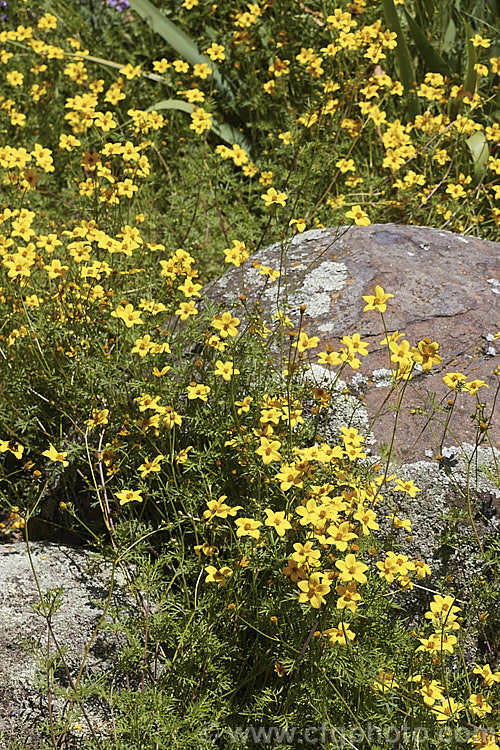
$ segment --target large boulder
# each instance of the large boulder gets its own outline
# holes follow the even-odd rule
[[[207,297],[230,305],[244,293],[249,308],[259,301],[264,318],[270,319],[278,304],[282,310],[286,300],[288,315],[297,327],[302,316],[302,331],[320,337],[323,351],[328,344],[338,351],[343,336],[358,333],[370,346],[359,372],[343,370],[353,394],[362,395],[369,422],[378,415],[372,427],[377,446],[390,445],[396,425],[394,445],[397,456],[407,461],[443,454],[443,450],[463,443],[476,444],[477,425],[469,416],[475,411],[476,397],[461,393],[445,431],[444,427],[449,415],[446,406],[450,393],[441,380],[446,372],[463,372],[469,380],[482,379],[489,385],[477,392],[486,405],[486,414],[492,409],[498,380],[492,373],[499,362],[500,343],[493,342],[493,337],[500,329],[500,244],[430,228],[388,224],[360,227],[313,230],[260,250],[241,268],[229,270],[206,290]],[[426,337],[440,344],[441,364],[428,373],[416,374],[408,387],[397,421],[395,417],[396,394],[387,399],[390,389],[388,348],[380,343],[384,336],[380,314],[374,311],[363,313],[363,295],[373,294],[376,285],[393,294],[388,303],[385,319],[389,333],[402,331],[412,346]],[[490,438],[496,446],[500,445],[500,402],[499,398],[492,415]],[[252,260],[282,272],[280,278],[272,283],[252,265]]]

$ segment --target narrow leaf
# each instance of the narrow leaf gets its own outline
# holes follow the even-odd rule
[[[449,66],[429,41],[425,33],[408,12],[405,7],[403,8],[408,24],[409,29],[414,42],[418,49],[421,58],[429,71],[441,73],[444,76],[452,76],[452,72]]]
[[[400,75],[408,100],[408,106],[410,117],[413,118],[421,111],[415,89],[416,78],[408,46],[401,25],[397,11],[393,0],[382,0],[385,18],[389,29],[397,35],[397,47],[395,51]]]
[[[471,153],[474,163],[474,174],[476,183],[480,181],[486,172],[486,166],[489,155],[489,149],[484,132],[478,131],[465,140]]]
[[[477,52],[476,49],[470,40],[474,35],[470,26],[465,20],[464,22],[464,26],[467,37],[467,72],[464,85],[465,91],[474,94],[476,86],[477,77],[477,73],[474,67],[478,60]]]

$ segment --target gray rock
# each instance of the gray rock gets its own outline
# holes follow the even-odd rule
[[[242,269],[231,269],[205,290],[206,297],[229,305],[245,293],[249,308],[259,301],[264,319],[270,321],[276,309],[285,309],[295,326],[299,325],[301,305],[307,305],[302,317],[302,330],[320,337],[323,350],[327,344],[338,350],[342,336],[357,333],[370,344],[368,356],[363,358],[361,373],[366,377],[364,399],[369,419],[378,414],[372,431],[379,444],[389,444],[395,425],[394,396],[385,401],[390,388],[386,377],[389,364],[388,348],[380,344],[384,334],[379,312],[363,312],[363,295],[371,294],[377,284],[396,296],[389,300],[385,317],[389,332],[404,331],[411,345],[426,337],[439,343],[443,363],[413,380],[421,395],[408,388],[397,422],[395,445],[399,456],[411,461],[424,458],[427,450],[436,455],[445,448],[464,442],[475,443],[476,426],[469,417],[475,406],[476,398],[465,393],[459,398],[446,434],[441,430],[431,431],[426,415],[419,412],[424,402],[432,411],[431,393],[437,393],[437,404],[445,404],[450,393],[441,380],[446,372],[462,372],[470,379],[482,379],[490,386],[479,391],[480,399],[491,409],[498,380],[491,374],[500,361],[500,347],[492,338],[500,329],[500,244],[429,228],[388,224],[360,227],[314,230],[262,249],[244,265],[244,286]],[[280,278],[272,284],[251,265],[253,260],[282,272]],[[491,438],[500,448],[500,402],[498,398],[492,417]],[[439,410],[436,416],[444,422],[448,413]],[[343,375],[348,379],[358,374],[344,370]]]
[[[77,704],[72,705],[73,687],[89,644],[90,648],[83,670],[82,680],[112,668],[114,647],[110,634],[99,631],[93,640],[93,635],[103,613],[101,605],[109,593],[110,569],[103,569],[102,561],[98,570],[92,570],[93,557],[88,551],[41,542],[31,542],[29,552],[25,543],[17,542],[0,546],[0,664],[0,749],[15,740],[15,747],[39,748],[42,735],[42,725],[49,720],[48,691],[37,687],[40,676],[40,660],[55,659],[55,683],[66,691],[64,696],[51,695],[54,722],[66,718],[70,728],[79,723],[83,728],[68,732],[65,747],[78,747],[82,738],[91,734],[86,718]],[[40,595],[60,591],[61,606],[50,617],[51,633],[48,628],[46,619],[34,610],[40,602]],[[85,712],[95,732],[99,732],[107,725],[102,707],[85,702]],[[59,657],[56,643],[64,655],[65,666]],[[124,579],[119,575],[116,579],[117,591]]]

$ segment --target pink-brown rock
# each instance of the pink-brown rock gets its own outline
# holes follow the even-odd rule
[[[394,428],[396,453],[406,460],[439,454],[443,447],[476,442],[477,426],[470,417],[476,406],[476,396],[460,393],[445,435],[443,424],[448,420],[447,401],[453,395],[441,382],[446,372],[463,372],[468,380],[482,379],[490,386],[479,389],[478,395],[486,404],[486,414],[491,416],[490,438],[495,447],[500,445],[500,403],[491,415],[498,378],[491,373],[500,363],[500,340],[494,342],[493,337],[500,329],[500,244],[430,228],[388,224],[361,227],[314,230],[296,236],[286,245],[276,244],[262,249],[246,262],[243,287],[241,268],[228,271],[206,291],[209,298],[229,304],[244,293],[250,306],[259,299],[266,318],[287,300],[289,318],[298,326],[301,305],[306,305],[301,329],[321,339],[319,350],[329,345],[338,350],[342,336],[358,332],[369,345],[369,355],[363,358],[361,372],[368,380],[364,397],[369,416],[374,417],[381,408],[373,428],[377,446],[390,444]],[[413,347],[425,337],[440,344],[441,364],[432,368],[431,373],[416,375],[407,386],[403,405],[396,422],[394,409],[395,395],[384,403],[390,388],[377,382],[377,370],[390,368],[387,348],[380,343],[384,336],[380,313],[373,311],[363,313],[363,295],[373,294],[376,284],[395,295],[388,303],[385,319],[389,333],[401,331]],[[279,280],[272,283],[251,266],[253,260],[282,272]],[[429,428],[427,416],[411,411],[431,407],[429,394],[437,393],[435,405],[439,407]],[[342,376],[351,382],[354,371],[345,369]]]

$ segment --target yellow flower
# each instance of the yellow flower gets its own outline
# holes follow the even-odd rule
[[[459,713],[465,708],[463,704],[458,703],[450,696],[443,700],[441,704],[434,704],[431,709],[435,716],[437,723],[443,723],[448,722],[450,719],[455,720],[459,718]]]
[[[491,45],[491,39],[484,38],[480,35],[476,33],[474,37],[470,39],[474,47],[481,47],[487,50]]]
[[[111,312],[111,316],[121,319],[125,324],[128,329],[134,325],[143,324],[140,311],[134,311],[133,305],[129,303],[125,305],[119,305],[115,310]]]
[[[361,596],[357,592],[355,581],[349,581],[346,586],[340,585],[336,587],[336,591],[339,596],[336,607],[342,609],[346,608],[355,613],[361,601]]]
[[[5,453],[8,449],[16,458],[21,459],[24,451],[24,446],[12,440],[6,440],[4,441],[0,441],[0,453]]]
[[[225,262],[232,263],[235,267],[239,267],[247,260],[249,256],[249,252],[246,248],[245,243],[237,240],[232,240],[233,248],[227,248],[223,250],[225,257]]]
[[[139,491],[125,490],[116,493],[116,497],[118,498],[120,506],[130,502],[134,501],[138,502],[142,502],[143,500]]]
[[[288,198],[286,194],[282,192],[278,193],[275,188],[270,187],[267,192],[262,194],[261,197],[265,202],[265,206],[269,207],[276,204],[280,205],[284,207]]]
[[[472,395],[476,395],[479,388],[485,386],[483,387],[490,388],[484,381],[479,379],[475,379],[475,380],[468,382],[464,384],[463,389]]]
[[[221,61],[225,60],[225,48],[221,45],[214,42],[204,51],[209,57],[212,61]]]
[[[228,579],[233,575],[233,571],[229,567],[225,566],[219,569],[213,566],[206,566],[205,570],[208,574],[205,579],[205,583],[216,583],[222,587],[226,584]]]
[[[139,66],[134,67],[129,63],[119,69],[120,75],[124,75],[128,80],[131,80],[137,76],[141,74],[141,67]]]
[[[293,486],[298,487],[303,487],[302,475],[301,471],[285,463],[275,477],[280,483],[280,490],[285,491]]]
[[[417,492],[421,492],[420,488],[414,485],[413,480],[407,480],[405,481],[398,479],[395,484],[394,488],[396,491],[400,491],[408,493],[413,499],[416,496]]]
[[[336,627],[330,628],[322,632],[322,635],[328,637],[332,646],[338,643],[341,647],[346,647],[348,641],[352,641],[355,637],[355,633],[350,630],[348,626],[342,622]]]
[[[212,499],[207,501],[208,510],[204,511],[203,518],[210,521],[215,517],[225,519],[229,516],[235,516],[237,511],[241,509],[241,506],[237,506],[231,507],[224,502],[227,498],[227,495],[222,495],[216,500]]]
[[[430,605],[430,609],[424,614],[425,618],[431,620],[435,628],[447,630],[448,629],[458,629],[459,625],[456,621],[457,616],[461,609],[453,604],[455,600],[453,596],[447,596],[435,595]]]
[[[208,395],[210,391],[210,387],[202,384],[193,383],[187,387],[187,395],[189,400],[199,399],[206,402],[208,399]]]
[[[225,381],[229,382],[233,375],[240,373],[239,369],[234,369],[232,361],[222,362],[221,360],[217,360],[214,372],[215,376],[221,376]]]
[[[147,334],[143,337],[135,340],[135,346],[131,349],[131,353],[138,353],[141,358],[143,358],[156,346],[155,342],[152,342],[149,334]]]
[[[293,344],[294,348],[295,346],[300,354],[308,349],[316,348],[319,343],[319,337],[316,336],[310,337],[304,332],[300,332],[298,341]]]
[[[411,351],[412,353],[413,360],[421,365],[424,372],[429,372],[433,364],[440,364],[442,361],[441,357],[438,355],[439,345],[437,342],[430,342],[430,339],[426,338],[418,342],[418,348],[413,347]]]
[[[390,293],[385,293],[382,287],[376,284],[374,295],[367,295],[362,297],[367,303],[363,309],[363,312],[370,310],[377,310],[383,314],[386,310],[386,304],[388,299],[394,297],[394,295]]]
[[[354,221],[356,225],[361,226],[370,226],[371,222],[367,214],[363,211],[359,205],[354,205],[351,210],[346,213],[346,218],[350,218]]]
[[[261,456],[264,464],[267,465],[273,461],[280,461],[282,457],[279,451],[281,444],[278,440],[271,441],[264,436],[260,438],[260,447],[255,450],[256,454]]]
[[[289,521],[285,517],[285,511],[280,511],[276,512],[270,509],[265,509],[265,513],[267,514],[267,518],[265,522],[266,526],[274,527],[276,531],[280,537],[284,536],[286,530],[291,529],[292,527]]]
[[[299,581],[298,586],[301,591],[298,599],[299,603],[303,603],[308,602],[314,608],[319,608],[323,602],[325,604],[325,597],[330,591],[330,584],[326,576],[320,573],[313,573],[307,581]]]
[[[63,467],[68,466],[69,462],[65,460],[68,452],[60,452],[49,442],[49,449],[41,454],[47,457],[52,461],[62,463]]]
[[[212,123],[212,115],[208,112],[202,108],[194,106],[193,111],[191,114],[191,119],[192,121],[189,127],[195,131],[198,135],[202,135],[205,131],[210,130]]]
[[[260,533],[259,528],[262,524],[261,522],[250,518],[239,518],[234,521],[237,527],[236,535],[239,539],[244,536],[249,536],[256,539],[259,539]]]
[[[370,343],[362,342],[360,338],[360,334],[354,333],[352,337],[347,336],[343,336],[341,342],[347,347],[348,351],[354,354],[360,354],[365,357],[368,353],[367,348]]]
[[[190,316],[198,314],[198,310],[195,306],[195,304],[192,300],[188,302],[183,302],[179,304],[179,308],[175,310],[175,315],[178,315],[182,321],[187,320]]]
[[[442,377],[442,381],[448,388],[452,390],[456,390],[461,389],[462,385],[466,380],[466,375],[459,373],[448,373]]]
[[[160,463],[166,456],[159,454],[153,460],[149,460],[147,456],[142,464],[138,468],[141,478],[143,479],[151,472],[160,472],[161,468]]]
[[[348,582],[354,580],[360,583],[366,583],[367,578],[363,571],[368,570],[368,566],[361,562],[356,560],[355,556],[352,554],[347,554],[344,560],[336,560],[335,565],[341,572],[340,577],[343,582]]]
[[[212,73],[210,66],[205,63],[198,63],[193,65],[193,75],[198,77],[204,80]]]
[[[85,422],[90,431],[99,425],[103,425],[108,424],[108,420],[109,410],[105,409],[101,410],[93,409],[92,413],[92,417]]]
[[[212,320],[211,324],[215,329],[219,331],[219,336],[222,340],[228,337],[228,336],[235,337],[238,333],[237,327],[241,321],[237,317],[233,317],[230,312],[225,312],[220,315],[215,316]]]
[[[291,226],[295,225],[298,232],[301,233],[305,230],[306,226],[306,220],[303,218],[297,218],[299,219],[294,219],[290,220],[289,225]]]

